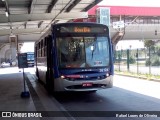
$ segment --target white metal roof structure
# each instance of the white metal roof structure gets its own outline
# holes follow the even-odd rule
[[[35,41],[40,37],[42,33],[46,31],[49,26],[53,23],[57,23],[66,22],[72,19],[80,18],[84,18],[88,17],[87,11],[92,7],[102,1],[103,0],[0,0],[0,43],[8,43],[9,37],[9,36],[13,35],[17,35],[19,42],[26,41]]]

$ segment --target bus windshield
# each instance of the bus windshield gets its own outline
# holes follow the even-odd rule
[[[27,60],[34,60],[34,54],[27,54]]]
[[[60,68],[87,68],[107,66],[109,65],[109,47],[108,38],[106,37],[102,37],[98,36],[100,37],[61,37],[57,38],[58,57],[59,65]]]

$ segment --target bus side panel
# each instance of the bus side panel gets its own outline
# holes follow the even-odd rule
[[[52,69],[54,70],[53,73],[53,77],[54,85],[53,83],[54,87],[54,91],[58,91],[56,92],[61,91],[65,91],[64,87],[63,83],[64,85],[64,83],[60,76],[58,66],[58,51],[56,39],[55,36],[56,36],[55,32],[56,33],[55,31],[56,27],[53,27],[52,39],[53,41],[53,50],[52,48],[53,56],[52,54],[53,58],[53,65]]]
[[[110,46],[109,44],[110,48],[110,75],[114,75],[114,64],[113,66],[114,62],[114,57],[113,59],[114,55],[113,45],[109,36],[109,42]]]
[[[54,57],[53,52],[53,40],[51,35],[50,34],[47,38],[47,65],[46,80],[47,89],[49,92],[53,92],[54,90],[54,78],[53,75],[54,77],[53,63],[54,59],[53,61],[53,55]]]
[[[38,72],[37,68],[38,70],[37,65],[37,44],[35,42],[35,47],[34,51],[35,55],[34,58],[35,56],[34,60],[35,59],[34,63],[34,67],[36,74],[37,78],[38,76]]]
[[[43,81],[41,82],[46,83],[46,75],[47,67],[46,52],[46,47],[45,40],[44,39],[40,39],[42,40],[40,41],[36,44],[35,45],[35,64],[36,74],[38,78],[38,80]]]
[[[38,80],[42,80],[40,81],[44,80],[41,78],[43,78],[41,68],[42,66],[41,61],[41,57],[39,55],[40,48],[39,47],[38,48],[39,44],[36,45],[36,50],[35,54],[36,54],[35,60],[36,70],[36,74],[38,78]]]
[[[39,69],[39,74],[40,80],[44,82],[45,83],[46,83],[46,79],[45,78],[47,69],[45,68],[47,67],[46,64],[46,57],[43,57],[39,58],[39,63],[40,65],[38,71]]]
[[[56,27],[53,27],[52,40],[53,38],[53,46],[54,44],[53,48],[52,53],[53,51],[53,60],[54,58],[53,62],[54,76],[52,77],[57,78],[59,78],[60,77],[58,67],[58,61],[57,56],[58,58],[58,52],[57,51],[58,49],[56,43],[57,45],[56,41],[57,41],[55,37],[56,36],[55,32],[56,33],[55,31]]]

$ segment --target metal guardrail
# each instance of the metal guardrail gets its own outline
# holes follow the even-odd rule
[[[124,21],[126,22],[124,23],[130,23],[135,19],[134,23],[139,24],[160,24],[160,17],[156,16],[158,17],[152,16],[138,16],[136,19],[136,16],[121,16],[121,20]],[[120,20],[120,17],[118,16],[112,16],[110,20],[112,24],[112,22],[115,22]]]
[[[126,71],[135,73],[140,74],[145,74],[160,75],[160,48],[153,47],[153,48],[144,49],[124,50],[115,51],[115,65],[114,63],[115,70],[120,71]]]

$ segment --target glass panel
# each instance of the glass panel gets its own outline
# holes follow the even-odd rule
[[[58,41],[58,47],[57,45],[59,53],[58,55],[60,66],[61,67],[81,67],[81,64],[84,63],[85,63],[85,58],[84,45],[83,38],[81,37],[68,37],[64,38],[59,38]]]
[[[86,62],[89,67],[106,66],[109,64],[109,49],[108,42],[106,37],[100,37],[94,38],[96,37],[91,37],[89,38],[85,38],[85,42],[86,46],[85,45],[86,57]]]
[[[34,54],[28,54],[27,56],[27,60],[34,60]]]
[[[58,54],[59,66],[63,68],[76,68],[93,67],[108,66],[109,64],[109,48],[108,41],[107,37],[65,37],[61,38],[58,38],[57,45],[58,50]]]

